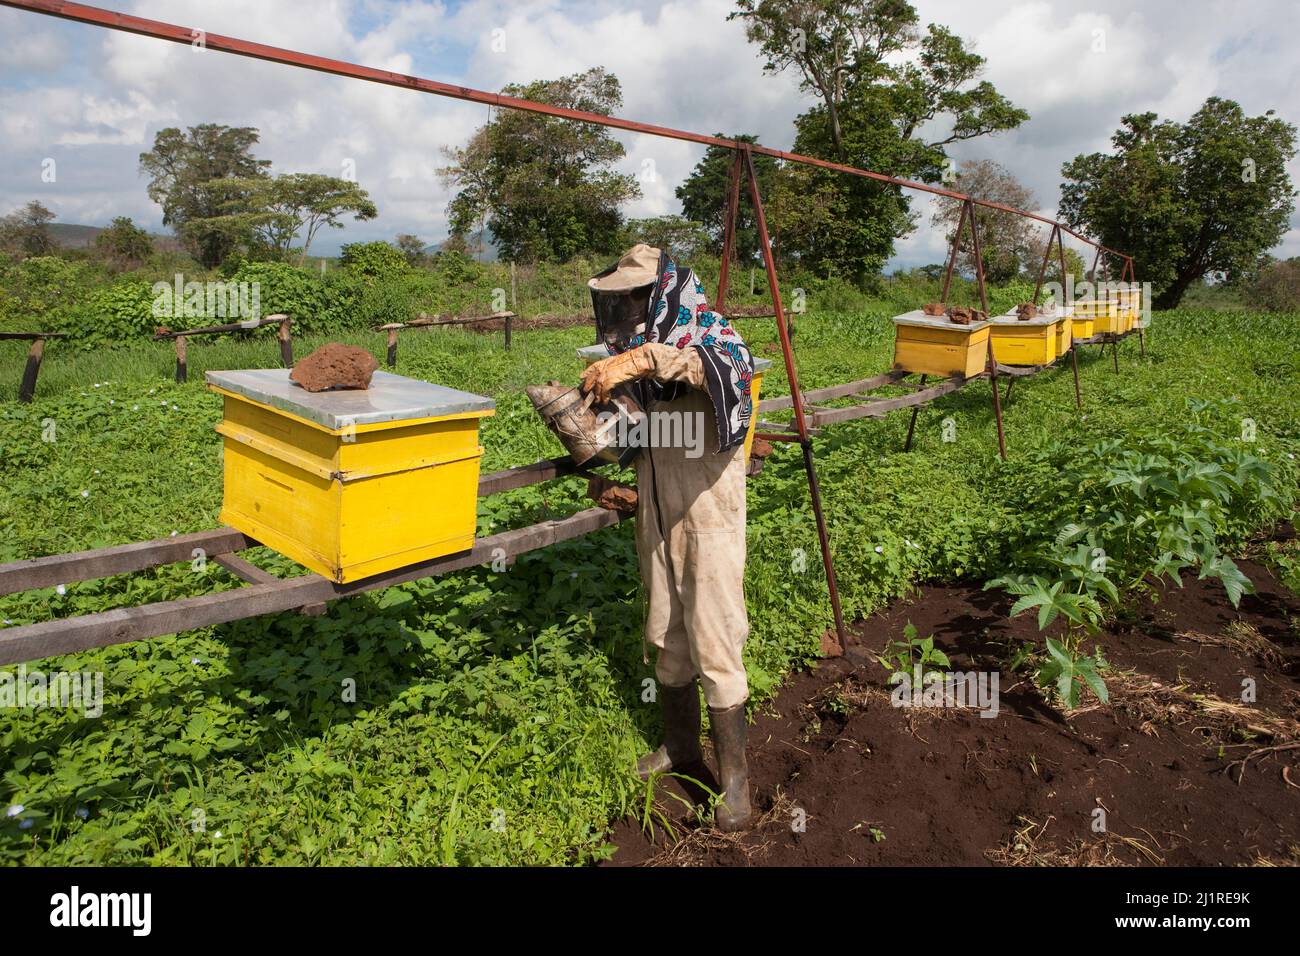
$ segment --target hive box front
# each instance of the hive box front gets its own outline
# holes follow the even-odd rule
[[[754,372],[751,384],[750,395],[753,407],[749,425],[744,443],[745,459],[749,461],[758,418],[758,406],[764,373],[774,365],[770,359],[753,356]],[[602,344],[580,347],[577,351],[579,357],[589,365],[610,357],[608,349]]]
[[[909,372],[947,377],[957,375],[970,379],[983,373],[986,368],[990,324],[986,319],[966,325],[954,323],[945,316],[928,316],[921,309],[893,317],[896,333],[894,368]]]
[[[1037,366],[1051,364],[1056,357],[1058,326],[1067,319],[1060,313],[1023,320],[1013,316],[1001,316],[993,319],[992,346],[995,359],[1002,365]]]
[[[1048,316],[1059,320],[1055,326],[1055,336],[1054,349],[1055,357],[1059,358],[1068,353],[1072,346],[1074,335],[1074,329],[1073,306],[1064,306],[1051,311]],[[1013,308],[1006,313],[1004,318],[1018,318],[1017,308]]]
[[[208,387],[224,397],[224,414],[216,430],[223,436],[224,492],[221,521],[339,584],[472,548],[475,536],[479,466],[483,450],[478,441],[479,420],[495,413],[492,399],[377,370],[369,389],[308,392],[289,380],[289,369],[206,372]]]
[[[1119,315],[1118,302],[1111,300],[1095,300],[1082,300],[1074,303],[1074,314],[1076,322],[1074,332],[1075,337],[1090,337],[1095,334],[1121,332],[1123,325]],[[1092,328],[1086,336],[1082,335],[1078,323],[1079,318],[1092,319]]]

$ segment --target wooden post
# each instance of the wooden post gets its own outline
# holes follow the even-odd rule
[[[511,349],[512,339],[512,332],[513,312],[504,318],[504,330],[505,348],[507,351]]]
[[[176,383],[185,383],[187,379],[186,335],[176,335],[175,340],[176,363],[175,376]]]
[[[904,452],[910,452],[912,446],[915,427],[920,408],[919,404],[913,407],[905,443],[904,448]],[[926,383],[927,379],[927,374],[922,374],[920,378],[920,384],[923,388]]]
[[[290,329],[291,319],[286,315],[279,321],[278,332],[280,347],[282,366],[286,368],[292,368],[294,363]]]
[[[35,338],[29,350],[26,364],[19,391],[18,401],[25,404],[33,402],[37,379],[43,357],[44,343],[44,338]]]
[[[395,368],[397,355],[398,333],[398,328],[391,328],[387,330],[387,365],[391,368]]]

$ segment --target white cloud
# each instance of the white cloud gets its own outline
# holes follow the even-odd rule
[[[448,191],[436,176],[444,148],[461,144],[487,116],[486,107],[4,10],[0,12],[0,128],[8,161],[0,169],[0,207],[39,197],[66,221],[102,222],[124,213],[157,227],[161,213],[145,198],[136,158],[161,127],[209,122],[255,126],[262,132],[258,153],[278,169],[338,173],[349,159],[382,211],[379,219],[334,233],[325,243],[413,232],[432,240],[443,238]],[[468,0],[463,3],[363,0],[134,0],[130,13],[485,90],[604,65],[622,79],[625,117],[707,133],[753,132],[767,145],[789,148],[794,116],[809,104],[793,76],[767,76],[740,23],[727,21],[731,0],[663,0],[657,3]],[[1248,4],[1151,0],[1136,10],[1127,0],[1092,0],[1083,6],[1062,0],[975,4],[965,0],[919,0],[922,22],[942,22],[973,42],[988,61],[985,77],[1032,115],[1029,123],[1009,133],[956,146],[956,158],[991,158],[1005,165],[1034,190],[1045,213],[1056,208],[1061,165],[1079,153],[1106,148],[1122,114],[1150,110],[1182,120],[1210,94],[1236,98],[1252,113],[1274,108],[1286,118],[1300,119],[1300,68],[1289,46],[1300,29],[1300,6],[1281,0]],[[675,188],[703,153],[702,146],[618,132],[629,151],[622,168],[641,177],[643,197],[627,210],[637,216],[676,211]],[[917,200],[921,228],[899,245],[899,259],[910,264],[942,259],[942,233],[929,225],[929,199]],[[40,182],[40,161],[55,156],[62,174],[54,185]],[[1300,252],[1300,233],[1292,231],[1283,250]]]

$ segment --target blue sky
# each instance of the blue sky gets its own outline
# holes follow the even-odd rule
[[[202,51],[0,8],[0,211],[38,197],[64,221],[103,225],[117,214],[161,230],[161,211],[147,198],[136,160],[160,128],[209,122],[257,126],[263,134],[259,153],[279,171],[339,172],[348,161],[381,208],[379,219],[320,236],[318,251],[333,252],[341,241],[390,238],[407,231],[436,242],[445,237],[448,190],[435,174],[446,148],[462,144],[487,115],[484,107]],[[791,76],[768,77],[739,24],[726,22],[727,0],[679,0],[643,5],[555,0],[443,3],[352,0],[116,0],[120,9],[148,17],[488,90],[603,64],[624,81],[624,116],[701,131],[754,131],[768,146],[789,147],[794,117],[811,103]],[[1079,153],[1105,149],[1122,113],[1150,110],[1182,120],[1210,95],[1230,96],[1254,114],[1272,108],[1293,122],[1300,121],[1300,61],[1287,47],[1300,32],[1300,7],[1292,2],[1116,2],[920,0],[920,17],[951,26],[989,59],[985,76],[1033,116],[1020,130],[960,146],[955,157],[996,159],[1033,189],[1042,212],[1055,211],[1061,164]],[[635,217],[676,211],[673,190],[699,158],[701,147],[620,133],[628,148],[625,169],[642,176],[643,198],[626,210]],[[899,243],[896,265],[917,265],[943,258],[942,230],[929,225],[930,201],[915,202],[921,228]],[[1299,218],[1278,253],[1300,255]],[[40,177],[51,158],[58,176],[51,184]]]

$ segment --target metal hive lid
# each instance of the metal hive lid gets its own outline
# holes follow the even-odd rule
[[[485,415],[494,412],[495,402],[490,398],[415,379],[380,371],[374,372],[369,389],[309,392],[290,380],[288,369],[208,371],[204,376],[208,385],[283,411],[332,431],[354,426],[458,415]]]

